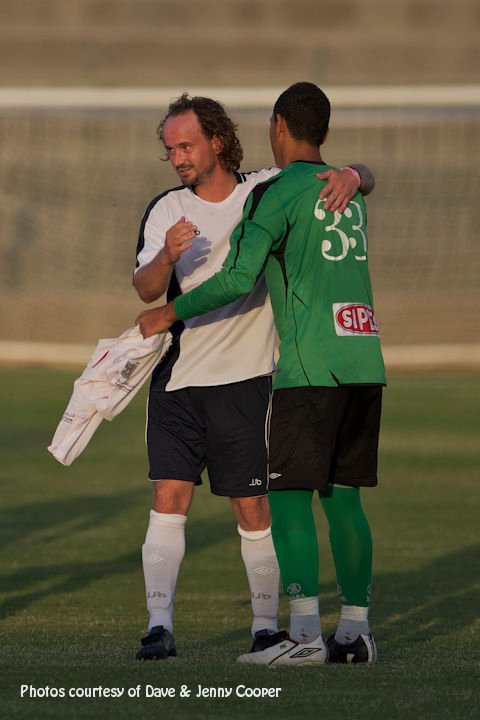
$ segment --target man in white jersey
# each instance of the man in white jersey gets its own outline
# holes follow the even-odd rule
[[[177,577],[185,553],[185,525],[195,486],[206,466],[212,493],[230,498],[241,540],[241,551],[251,592],[253,651],[264,649],[276,641],[279,579],[279,571],[271,536],[271,522],[267,496],[267,467],[266,436],[275,335],[270,302],[262,274],[252,292],[229,305],[192,320],[172,326],[173,344],[154,372],[149,397],[147,427],[147,443],[154,502],[142,552],[149,624],[136,658],[142,660],[164,659],[177,655],[173,632],[173,604]],[[241,218],[244,203],[253,186],[279,172],[277,167],[250,173],[237,173],[243,154],[235,126],[220,104],[210,99],[185,95],[172,103],[157,131],[169,158],[183,185],[164,192],[150,203],[142,221],[137,248],[137,262],[133,282],[141,299],[149,304],[167,292],[168,301],[198,285],[220,269],[228,251],[230,234]],[[321,174],[330,180],[322,194],[331,209],[343,209],[362,181],[361,190],[368,193],[375,183],[367,168],[360,166]]]

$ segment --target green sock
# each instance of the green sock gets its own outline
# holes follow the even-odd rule
[[[282,491],[270,491],[269,500],[272,517],[272,535],[281,573],[284,590],[291,600],[300,597],[316,597],[318,593],[318,572],[319,568],[318,549],[316,530],[312,509],[312,500],[313,492],[309,490],[284,490]]]
[[[333,486],[325,493],[319,493],[322,506],[329,524],[329,535],[336,571],[339,596],[343,605],[367,607],[370,601],[372,566],[372,541],[369,525],[361,504],[359,488]]]

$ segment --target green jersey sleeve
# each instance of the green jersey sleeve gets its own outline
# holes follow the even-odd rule
[[[181,321],[197,316],[234,301],[241,296],[252,291],[272,249],[285,232],[286,220],[271,186],[279,176],[255,187],[248,197],[244,207],[242,219],[233,232],[230,241],[230,249],[221,270],[199,286],[176,298],[174,302],[175,313]]]

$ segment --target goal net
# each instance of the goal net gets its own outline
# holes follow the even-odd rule
[[[178,96],[183,88],[158,91],[41,89],[0,91],[1,162],[0,167],[0,207],[2,219],[0,249],[0,340],[5,348],[13,342],[93,345],[98,337],[119,335],[144,307],[130,284],[140,220],[151,198],[180,181],[163,157],[163,150],[156,137],[156,128],[171,98]],[[480,342],[480,242],[476,235],[479,224],[480,99],[478,87],[459,89],[330,88],[333,109],[330,136],[323,150],[324,159],[335,166],[358,161],[372,167],[378,185],[367,201],[370,261],[377,311],[384,347],[408,348],[429,345],[432,362],[446,344],[468,349]],[[200,91],[223,102],[237,123],[245,154],[243,171],[273,164],[267,130],[272,102],[278,93],[276,88],[239,89],[209,88]]]

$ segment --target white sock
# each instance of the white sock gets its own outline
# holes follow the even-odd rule
[[[144,544],[142,548],[142,557],[146,592],[147,608],[150,614],[148,629],[158,625],[162,625],[171,632],[173,628],[173,603],[178,574],[185,552],[185,533],[186,515],[180,515],[159,513],[151,509],[149,523]]]
[[[349,644],[355,641],[360,634],[369,634],[368,607],[342,605],[341,609],[341,613],[337,630],[335,634],[335,639],[340,643],[345,644]]]
[[[279,592],[280,572],[274,548],[270,527],[265,530],[255,531],[245,531],[238,525],[238,531],[241,537],[241,554],[246,569],[251,595],[251,602],[253,614],[253,620],[251,628],[252,636],[259,630],[266,629],[276,632],[278,631],[277,616],[279,604]]]
[[[290,608],[290,627],[289,634],[292,640],[302,643],[313,642],[322,632],[319,611],[319,599],[317,595],[316,597],[308,597],[291,600],[289,604]]]

